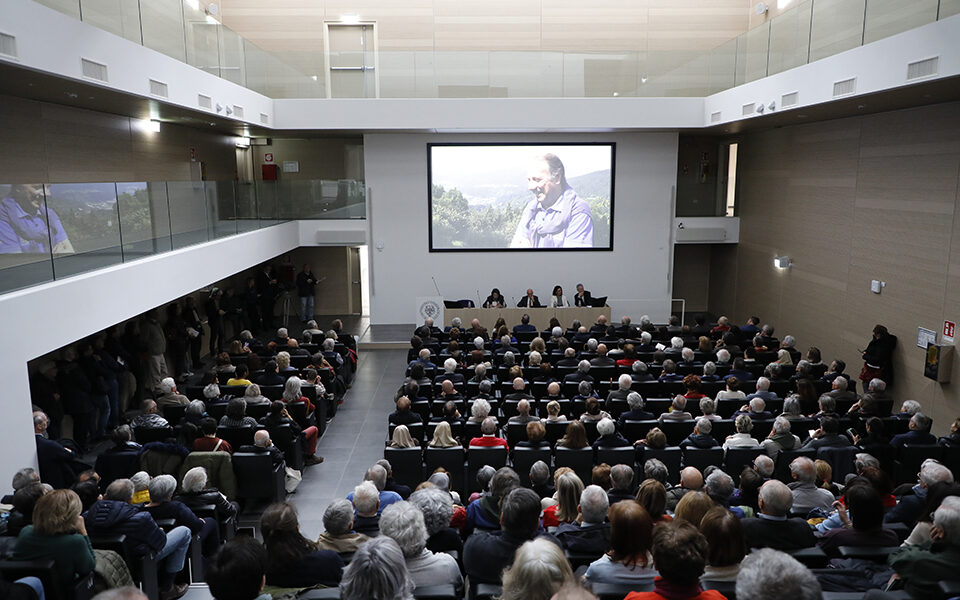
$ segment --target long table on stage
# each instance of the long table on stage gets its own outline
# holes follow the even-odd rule
[[[578,320],[588,328],[595,323],[600,315],[605,315],[610,319],[612,309],[608,306],[599,308],[585,307],[553,308],[480,308],[444,309],[444,325],[449,327],[453,318],[460,317],[463,328],[469,328],[473,318],[479,319],[481,325],[491,331],[498,318],[503,317],[508,327],[512,331],[513,326],[519,324],[524,314],[530,314],[530,323],[536,326],[538,331],[544,331],[549,327],[550,319],[556,317],[565,329],[569,327],[574,320]]]

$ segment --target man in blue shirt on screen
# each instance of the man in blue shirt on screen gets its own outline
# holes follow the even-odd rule
[[[526,204],[511,244],[511,248],[591,248],[593,244],[593,224],[589,205],[567,184],[563,163],[555,154],[547,153],[535,159],[528,177],[528,188],[536,197]]]

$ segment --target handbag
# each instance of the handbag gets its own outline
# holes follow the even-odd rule
[[[865,362],[863,367],[858,378],[862,381],[867,382],[875,378],[881,379],[882,372],[880,368],[869,364]]]

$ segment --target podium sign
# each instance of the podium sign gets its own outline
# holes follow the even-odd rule
[[[442,327],[444,320],[444,305],[442,296],[416,297],[416,317],[414,322],[418,326],[422,325],[427,318],[433,319],[435,327]]]

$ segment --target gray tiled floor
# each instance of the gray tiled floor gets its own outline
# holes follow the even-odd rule
[[[319,441],[317,453],[325,458],[324,463],[307,468],[296,494],[288,497],[297,506],[304,535],[314,539],[322,530],[322,513],[332,499],[345,497],[361,480],[366,469],[383,455],[387,417],[393,409],[393,394],[401,383],[405,365],[406,350],[367,350],[360,353],[357,375],[327,432]]]

